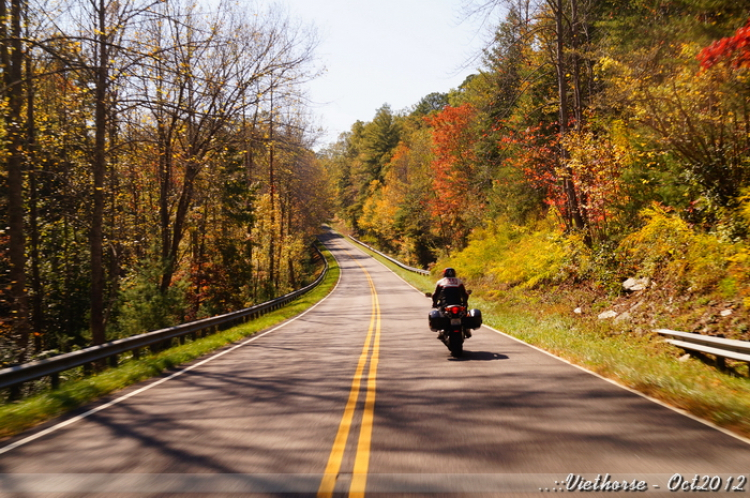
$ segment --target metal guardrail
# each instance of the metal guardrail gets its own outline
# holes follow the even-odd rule
[[[726,358],[750,363],[750,342],[716,337],[670,330],[668,329],[656,329],[655,332],[671,338],[664,341],[686,350],[708,354],[715,356],[717,365],[721,368],[725,368],[724,359]]]
[[[26,382],[48,376],[52,377],[53,388],[59,385],[59,373],[66,370],[104,360],[109,360],[124,352],[132,351],[137,359],[141,348],[157,345],[171,339],[206,331],[214,332],[228,328],[258,317],[283,306],[311,290],[321,282],[327,273],[329,266],[326,258],[316,247],[324,262],[324,268],[314,282],[302,288],[270,301],[241,310],[172,327],[107,342],[103,344],[37,361],[0,369],[0,389],[12,387]]]
[[[360,241],[353,237],[349,236],[350,239],[368,249],[373,252],[390,261],[403,269],[424,275],[430,275],[430,272],[426,270],[410,267],[391,257],[381,252],[365,243]]]

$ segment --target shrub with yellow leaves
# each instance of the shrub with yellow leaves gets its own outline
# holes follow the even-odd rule
[[[647,277],[665,287],[670,287],[679,292],[704,293],[718,289],[718,284],[730,276],[729,271],[732,260],[748,249],[742,243],[730,242],[715,234],[704,232],[691,226],[676,214],[657,204],[641,212],[647,222],[642,228],[626,237],[621,243],[618,249],[618,255],[621,259],[622,270],[632,276]]]

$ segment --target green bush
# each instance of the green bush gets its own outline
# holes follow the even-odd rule
[[[151,263],[143,263],[124,279],[122,283],[118,300],[118,318],[116,326],[116,333],[118,337],[126,337],[172,326],[181,322],[184,312],[188,305],[186,295],[187,281],[178,280],[163,293],[160,289],[160,281],[161,273],[159,265]]]

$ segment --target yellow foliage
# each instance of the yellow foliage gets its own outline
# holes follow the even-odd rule
[[[563,268],[569,260],[569,248],[561,234],[547,231],[533,231],[518,239],[515,244],[508,247],[504,258],[493,266],[490,271],[497,281],[511,285],[517,285],[523,288],[532,288],[542,283],[555,281],[561,277]]]
[[[520,227],[501,222],[489,228],[474,231],[466,248],[460,253],[453,256],[449,261],[439,262],[438,268],[450,265],[454,266],[460,275],[470,280],[489,279],[491,284],[509,287],[532,288],[545,283],[557,283],[571,276],[572,262],[588,252],[579,236],[567,236],[560,230],[552,214],[536,226],[532,227]]]
[[[662,284],[693,292],[709,291],[729,276],[730,262],[742,260],[736,258],[748,249],[741,244],[725,242],[717,235],[696,230],[674,213],[669,213],[657,204],[643,211],[642,215],[648,220],[645,226],[624,239],[617,250],[623,258],[624,267],[638,276],[648,277]]]
[[[399,200],[392,194],[393,187],[387,184],[383,186],[378,181],[373,181],[370,188],[371,194],[367,199],[363,207],[363,213],[358,221],[361,228],[377,234],[377,236],[386,240],[393,240],[395,235],[393,227],[399,206],[396,202]]]

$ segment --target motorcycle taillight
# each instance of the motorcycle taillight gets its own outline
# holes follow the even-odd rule
[[[450,306],[446,308],[447,311],[453,315],[457,315],[461,313],[462,312],[464,308],[461,306]]]

